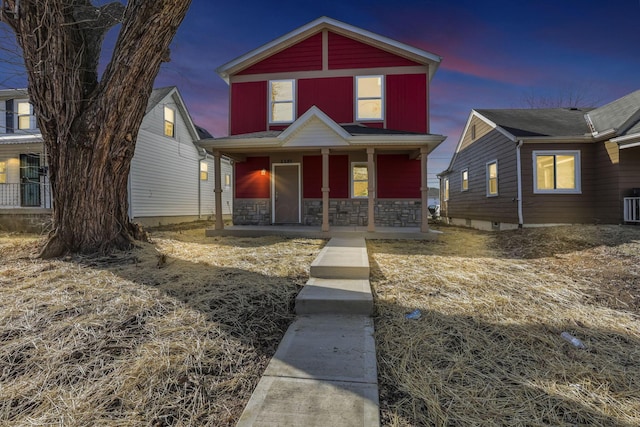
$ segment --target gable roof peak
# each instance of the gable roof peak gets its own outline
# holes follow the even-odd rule
[[[228,84],[230,77],[246,68],[305,39],[326,29],[367,44],[373,45],[393,53],[402,53],[419,62],[429,65],[429,78],[432,78],[440,63],[442,58],[437,55],[415,47],[326,16],[322,16],[265,44],[218,67],[216,71]]]

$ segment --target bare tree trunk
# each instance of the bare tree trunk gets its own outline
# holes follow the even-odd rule
[[[97,8],[87,0],[5,0],[6,7],[2,12],[3,20],[11,26],[22,49],[29,82],[29,93],[46,146],[53,199],[53,219],[54,229],[41,253],[41,257],[54,257],[69,252],[106,252],[113,249],[131,247],[135,239],[143,238],[143,233],[129,221],[127,183],[136,138],[160,64],[168,59],[168,47],[190,4],[190,0],[131,0],[126,7],[117,1]],[[103,38],[107,31],[120,21],[122,25],[112,58],[99,82],[97,71]]]

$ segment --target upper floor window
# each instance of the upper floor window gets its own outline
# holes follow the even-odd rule
[[[474,140],[475,140],[477,136],[476,131],[476,126],[474,123],[471,127],[471,139]]]
[[[175,112],[172,108],[165,106],[164,109],[164,136],[175,137]]]
[[[467,191],[469,188],[469,173],[468,169],[464,169],[461,173],[461,191]]]
[[[270,105],[270,115],[269,119],[270,123],[290,123],[294,121],[295,115],[295,87],[294,80],[274,80],[269,82],[270,98],[269,97]]]
[[[17,123],[17,129],[23,130],[32,129],[32,119],[31,104],[27,101],[16,101]]]
[[[357,120],[383,120],[383,76],[356,76],[356,116]]]
[[[486,163],[486,174],[487,196],[498,196],[498,164],[497,160]]]
[[[352,189],[351,193],[353,198],[364,198],[368,197],[368,179],[369,181],[368,167],[367,163],[353,163],[351,177]]]
[[[205,181],[209,180],[208,179],[208,164],[205,162],[207,161],[201,161],[200,164],[200,180]]]
[[[580,151],[533,151],[534,167],[534,193],[580,193],[581,189],[580,180]]]

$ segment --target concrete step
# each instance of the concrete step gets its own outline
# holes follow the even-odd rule
[[[295,312],[298,314],[307,314],[330,313],[371,315],[373,312],[373,299],[369,280],[363,279],[329,279],[317,278],[311,277],[295,299]]]
[[[338,279],[368,279],[370,271],[366,247],[365,239],[361,237],[333,237],[327,244],[312,263],[310,269],[310,276],[315,278]]]
[[[370,317],[361,315],[332,315],[299,316],[289,328],[245,409],[237,425],[241,427],[254,426],[333,426],[337,427],[366,426],[379,426],[377,374],[373,321]]]

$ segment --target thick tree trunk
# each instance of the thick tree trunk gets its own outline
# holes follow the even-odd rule
[[[42,257],[54,257],[69,252],[106,252],[115,248],[127,248],[144,233],[129,222],[127,183],[137,135],[154,81],[162,61],[167,60],[168,47],[190,4],[190,0],[131,0],[125,8],[119,1],[96,8],[87,0],[5,0],[6,9],[2,10],[2,17],[13,29],[23,52],[29,83],[29,93],[47,151],[53,199],[53,219],[54,229],[41,253]],[[99,82],[97,68],[104,34],[117,22],[123,23],[111,60]]]

